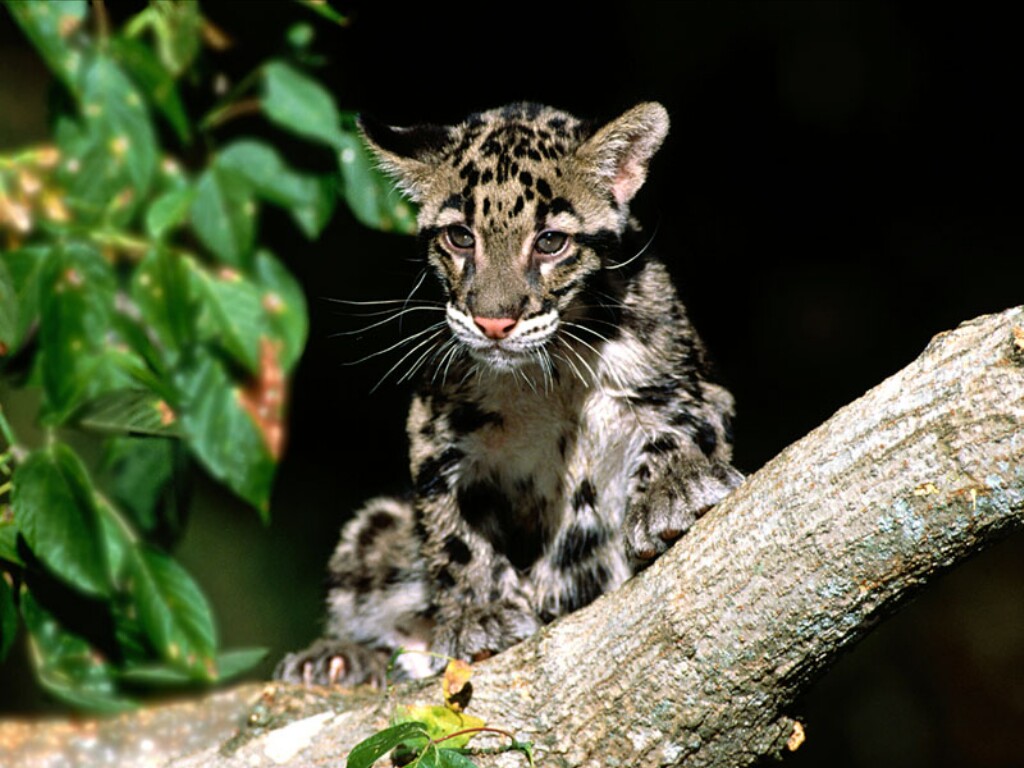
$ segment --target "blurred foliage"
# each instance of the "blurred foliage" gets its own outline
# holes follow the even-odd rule
[[[209,605],[197,583],[168,553],[187,515],[189,473],[198,466],[244,500],[266,520],[275,470],[282,449],[288,379],[304,349],[308,320],[303,293],[288,269],[260,242],[260,206],[281,207],[306,239],[318,238],[342,200],[360,221],[377,228],[411,232],[415,215],[370,165],[353,120],[309,71],[316,66],[314,24],[346,23],[327,4],[302,2],[292,7],[309,18],[285,30],[284,56],[265,60],[234,87],[220,88],[215,58],[233,42],[204,17],[199,2],[155,0],[116,24],[103,3],[4,0],[4,6],[55,76],[51,141],[0,155],[0,394],[29,389],[43,433],[36,446],[15,433],[0,401],[0,661],[23,625],[38,683],[71,706],[109,711],[132,705],[131,692],[155,686],[212,683],[242,671],[261,657],[260,649],[221,651]],[[299,140],[334,152],[338,168],[321,176],[293,169],[285,155]],[[259,124],[261,138],[221,137],[242,118]],[[187,96],[197,92],[224,94],[206,113],[197,113]]]

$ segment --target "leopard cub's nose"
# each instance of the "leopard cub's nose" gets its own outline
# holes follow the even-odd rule
[[[473,317],[474,322],[487,338],[495,340],[499,340],[507,338],[512,332],[518,323],[518,319],[514,318],[495,318]]]

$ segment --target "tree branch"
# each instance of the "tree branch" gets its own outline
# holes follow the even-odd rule
[[[799,744],[801,728],[785,714],[796,697],[843,651],[931,579],[1021,525],[1024,520],[1024,306],[978,319],[936,337],[916,361],[863,396],[761,469],[648,570],[594,604],[547,627],[535,637],[476,667],[470,712],[535,744],[540,765],[579,766],[631,765],[742,766]],[[338,692],[310,692],[273,684],[264,690],[247,735],[232,744],[228,755],[218,745],[172,763],[175,767],[338,764],[354,744],[386,725],[388,710],[381,697],[349,700]],[[436,681],[399,688],[395,697],[404,703],[437,701]],[[509,754],[479,759],[488,766],[524,765],[523,757]],[[300,720],[276,728],[282,710],[295,709],[298,696]]]

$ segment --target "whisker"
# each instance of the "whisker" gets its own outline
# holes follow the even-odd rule
[[[593,303],[589,304],[579,304],[573,305],[573,309],[583,309],[587,310],[596,309],[602,309],[621,310],[625,308],[625,304],[614,304]]]
[[[348,366],[360,364],[369,360],[397,349],[421,336],[431,332],[437,332],[447,324],[443,321],[434,324],[416,333],[406,337],[386,348],[370,354],[357,360],[342,364]]]
[[[390,374],[402,365],[402,363],[418,350],[424,346],[433,343],[436,339],[443,331],[439,327],[429,336],[420,342],[402,356],[378,381],[371,390],[371,393],[377,390]],[[414,335],[410,340],[415,337]]]
[[[401,379],[399,379],[399,383],[407,380],[411,380],[418,370],[428,363],[436,363],[434,374],[431,380],[436,380],[437,373],[443,360],[449,355],[453,355],[458,349],[458,341],[450,336],[438,346],[425,352]]]
[[[438,352],[438,362],[431,380],[436,382],[439,374],[441,373],[442,383],[446,382],[448,371],[452,362],[457,356],[459,349],[458,342],[453,338],[449,338]]]
[[[597,337],[597,339],[603,342],[610,343],[611,340],[606,336],[596,330],[576,322],[570,321],[563,321],[565,325],[567,325],[580,330],[581,331],[585,331],[590,333]],[[592,347],[590,348],[600,355],[597,350]]]
[[[403,315],[405,310],[413,300],[413,297],[416,292],[423,284],[426,278],[427,272],[425,268],[420,270],[420,272],[417,280],[407,296],[403,308]],[[402,331],[402,324],[400,321],[399,326],[399,330]]]
[[[543,375],[545,392],[550,392],[552,385],[550,371],[547,365],[549,361],[545,355],[543,349],[537,349],[532,351],[532,356],[536,361],[538,367]]]
[[[331,297],[321,297],[322,300],[336,304],[344,304],[350,306],[356,306],[360,307],[369,306],[398,305],[408,305],[411,295],[403,299],[360,300],[350,300]],[[443,307],[443,303],[435,300],[425,299],[418,299],[415,301],[425,304],[431,304]]]
[[[648,249],[653,242],[657,234],[660,225],[660,221],[655,227],[650,237],[640,250],[635,255],[623,262],[606,266],[605,269],[610,270],[620,269],[630,264],[642,256]]]
[[[568,330],[563,328],[561,332],[590,349],[599,358],[601,357],[601,353],[591,344]]]
[[[559,339],[565,347],[590,374],[592,382],[596,382],[598,378],[594,370],[580,353],[567,341],[559,334]],[[563,329],[562,333],[571,336],[573,335]],[[580,376],[581,380],[584,384],[588,383]]]
[[[532,380],[525,372],[517,367],[512,369],[514,373],[518,375],[535,394],[537,391],[536,386]]]
[[[426,311],[439,312],[445,311],[440,307],[412,306],[397,311],[389,310],[382,312],[369,315],[363,315],[364,317],[384,315],[388,315],[384,319],[372,323],[361,328],[349,331],[341,331],[330,334],[328,338],[358,335],[379,327],[400,318],[409,313]]]
[[[553,352],[552,355],[570,367],[578,380],[585,386],[587,383],[581,373],[572,360],[563,355]]]
[[[429,347],[421,353],[419,357],[397,381],[400,384],[411,380],[418,370],[429,360],[438,354],[439,348],[436,346]],[[442,341],[441,348],[443,348],[445,342]]]
[[[420,270],[419,275],[414,285],[405,299],[405,303],[408,304],[412,300],[414,295],[422,286],[427,276],[427,271],[425,268]]]

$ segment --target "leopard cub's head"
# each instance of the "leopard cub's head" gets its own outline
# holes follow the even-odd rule
[[[447,295],[447,321],[455,337],[477,361],[499,371],[542,358],[542,350],[559,338],[559,327],[588,311],[579,294],[588,280],[615,259],[629,219],[628,204],[644,182],[649,160],[665,138],[669,122],[666,110],[658,103],[643,103],[603,126],[584,122],[564,112],[533,104],[518,104],[477,114],[454,126],[387,127],[364,119],[359,123],[373,152],[406,194],[420,205],[418,223],[429,261],[441,279]]]

